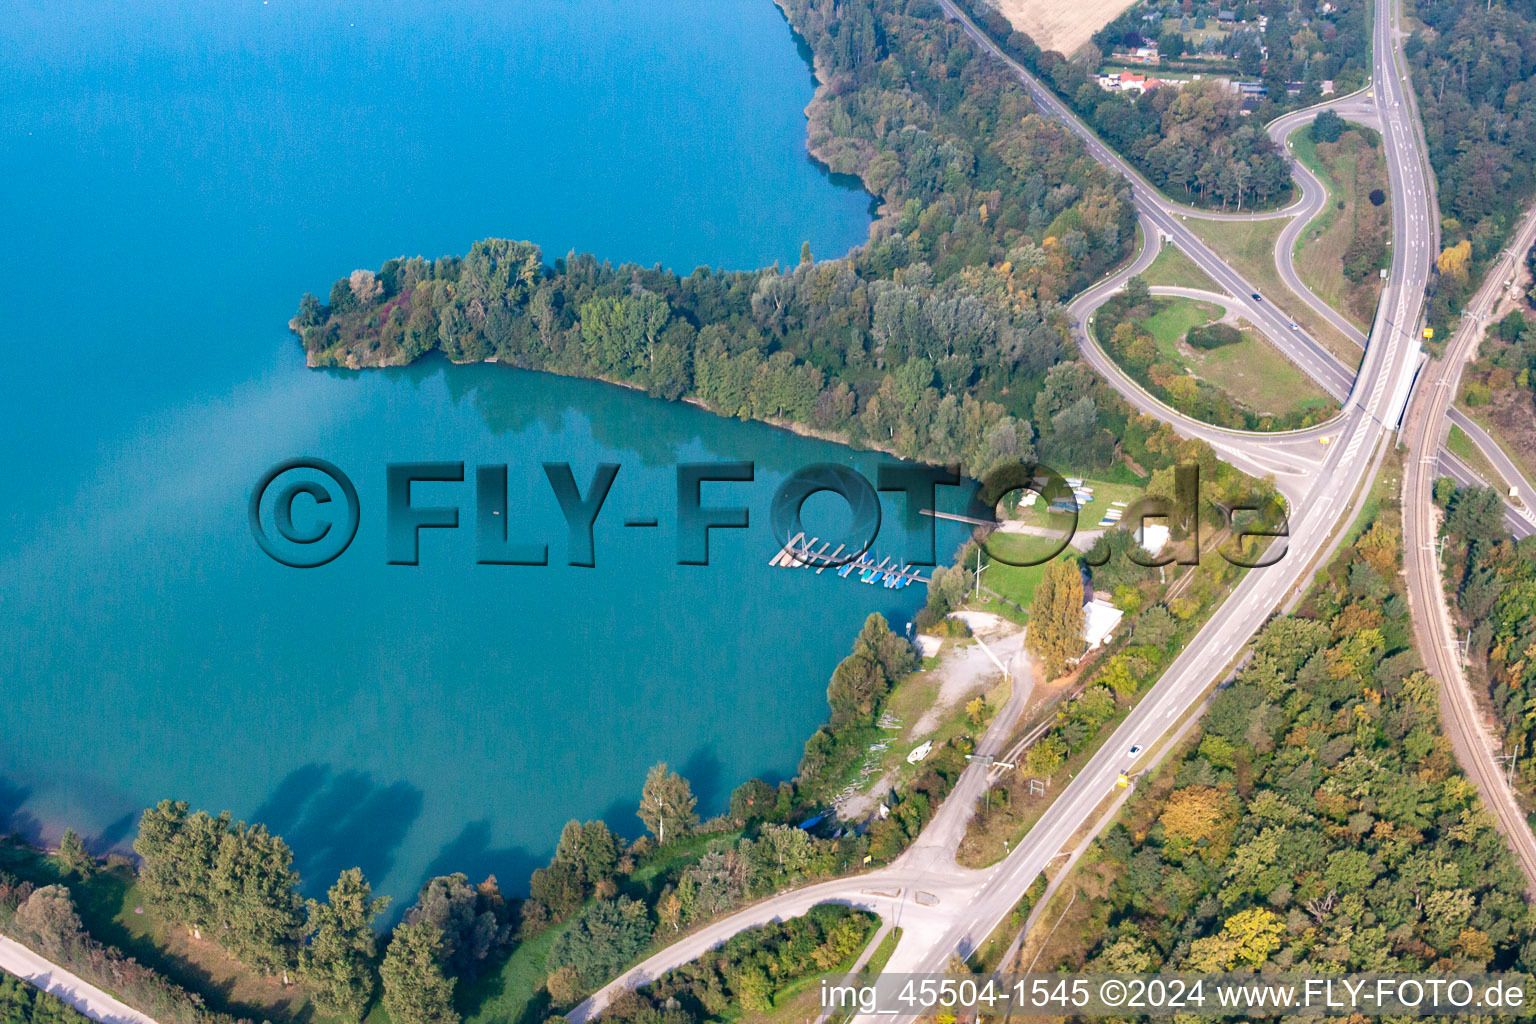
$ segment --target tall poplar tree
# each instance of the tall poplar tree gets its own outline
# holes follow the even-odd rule
[[[141,880],[149,902],[170,919],[184,926],[200,939],[204,929],[211,929],[220,919],[214,884],[214,873],[222,841],[230,826],[230,816],[226,813],[215,818],[201,811],[189,815],[187,802],[164,800],[142,816],[134,849],[144,861]]]
[[[1080,570],[1075,559],[1054,560],[1046,566],[1044,575],[1035,592],[1027,629],[1027,646],[1032,655],[1039,659],[1049,678],[1061,676],[1073,661],[1082,655],[1086,648],[1084,637],[1083,587]]]
[[[223,928],[218,939],[227,951],[249,966],[266,973],[287,975],[288,969],[296,963],[299,939],[304,925],[304,904],[297,892],[299,877],[292,867],[292,852],[283,840],[271,834],[263,825],[248,826],[242,821],[224,832],[214,872],[214,897]]]

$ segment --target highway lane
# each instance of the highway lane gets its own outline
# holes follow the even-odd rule
[[[1322,300],[1304,284],[1294,264],[1293,255],[1295,244],[1301,234],[1326,205],[1329,193],[1326,185],[1292,155],[1287,137],[1296,129],[1311,122],[1321,110],[1328,109],[1357,122],[1366,122],[1377,128],[1380,123],[1373,105],[1365,112],[1361,107],[1366,91],[1284,115],[1270,124],[1268,134],[1285,154],[1294,178],[1300,182],[1305,205],[1302,212],[1282,229],[1275,246],[1275,262],[1282,281],[1316,314],[1363,349],[1366,343],[1366,335],[1337,310]],[[1336,365],[1353,377],[1353,367],[1344,367],[1335,360]],[[1283,338],[1275,342],[1283,348],[1287,340]]]
[[[1301,499],[1327,453],[1321,439],[1339,432],[1334,421],[1322,427],[1263,435],[1216,426],[1189,416],[1162,402],[1139,385],[1100,347],[1089,332],[1089,319],[1102,303],[1124,287],[1125,280],[1143,271],[1156,257],[1161,237],[1144,221],[1143,226],[1144,248],[1130,266],[1079,294],[1068,306],[1081,356],[1115,388],[1136,410],[1173,425],[1180,435],[1210,444],[1224,460],[1259,478],[1274,476],[1277,487],[1292,505]]]
[[[1488,315],[1495,307],[1511,269],[1536,237],[1536,211],[1533,207],[1516,232],[1516,241],[1495,265],[1468,307],[1470,314],[1448,341],[1444,356],[1426,367],[1405,424],[1404,439],[1409,449],[1403,483],[1404,548],[1407,585],[1417,645],[1431,674],[1439,681],[1443,717],[1457,755],[1512,850],[1527,879],[1527,889],[1536,895],[1536,840],[1500,767],[1491,758],[1498,746],[1484,724],[1484,718],[1463,669],[1442,576],[1437,541],[1439,515],[1431,496],[1436,475],[1447,473],[1463,484],[1476,479],[1468,468],[1440,450],[1449,426],[1448,415],[1464,366],[1475,353]],[[1511,527],[1529,532],[1532,525],[1521,518]]]
[[[1416,185],[1430,202],[1417,206],[1413,259],[1439,252],[1439,224],[1434,209],[1434,183],[1428,169],[1411,88],[1404,87],[1407,72],[1400,56],[1375,67],[1372,86],[1277,118],[1266,130],[1284,153],[1302,194],[1284,209],[1254,213],[1223,213],[1179,206],[1160,193],[1135,168],[1106,145],[1061,102],[1051,90],[1003,52],[949,0],[939,2],[977,44],[1010,67],[1040,108],[1075,131],[1096,159],[1123,174],[1131,182],[1146,238],[1145,249],[1132,266],[1077,297],[1070,306],[1076,320],[1078,342],[1094,365],[1139,409],[1173,424],[1182,435],[1204,439],[1245,472],[1275,473],[1278,487],[1290,498],[1291,477],[1309,472],[1313,461],[1305,445],[1335,433],[1332,422],[1273,441],[1286,452],[1279,462],[1255,455],[1223,439],[1221,429],[1207,427],[1158,401],[1117,368],[1088,335],[1086,319],[1133,274],[1147,269],[1164,239],[1179,247],[1233,297],[1248,297],[1250,318],[1281,352],[1335,398],[1344,402],[1351,393],[1357,373],[1271,305],[1251,299],[1259,291],[1234,271],[1182,223],[1187,219],[1254,220],[1293,217],[1276,242],[1276,267],[1283,281],[1308,307],[1364,349],[1367,336],[1302,283],[1291,256],[1296,239],[1327,202],[1327,187],[1291,154],[1286,136],[1327,108],[1348,119],[1383,131],[1386,110],[1412,125],[1397,124],[1400,140],[1418,140]],[[1497,466],[1508,461],[1495,441],[1470,420],[1463,427],[1480,450]],[[1375,94],[1384,74],[1392,76],[1379,98]],[[1510,505],[1517,517],[1523,511]],[[1396,34],[1390,24],[1383,31]]]
[[[1245,296],[1261,295],[1260,290],[1233,269],[1188,228],[1183,220],[1191,211],[1168,200],[1131,165],[1108,146],[1038,79],[1005,53],[950,0],[938,0],[948,17],[956,21],[977,46],[1005,63],[1022,84],[1040,111],[1062,123],[1081,139],[1087,152],[1097,161],[1124,176],[1129,183],[1145,230],[1157,229],[1164,238],[1173,242],[1222,288],[1234,295]],[[1328,350],[1304,331],[1294,328],[1291,320],[1269,302],[1259,301],[1256,305],[1254,323],[1269,337],[1294,336],[1295,355],[1291,357],[1310,373],[1326,375],[1332,358]],[[1274,211],[1261,215],[1265,217],[1290,216],[1288,211]]]
[[[1091,819],[1123,770],[1137,767],[1128,751],[1134,746],[1148,747],[1190,710],[1225,668],[1239,657],[1249,638],[1312,573],[1314,558],[1328,548],[1330,537],[1357,490],[1370,479],[1377,449],[1395,427],[1402,386],[1416,369],[1424,290],[1429,275],[1434,214],[1411,106],[1402,103],[1407,87],[1398,66],[1390,0],[1378,0],[1374,48],[1376,96],[1393,188],[1394,260],[1357,386],[1350,393],[1337,437],[1293,515],[1287,555],[1271,568],[1250,571],[1219,610],[1105,744],[1100,753],[1074,777],[996,874],[989,878],[971,906],[939,940],[920,943],[903,938],[888,966],[889,971],[940,971],[950,952],[970,953],[1002,921],[1027,886],[1079,827]],[[1264,445],[1262,439],[1241,444]]]
[[[1093,820],[1122,770],[1136,768],[1131,746],[1149,747],[1198,703],[1211,684],[1240,657],[1252,635],[1307,584],[1318,560],[1334,548],[1336,529],[1375,470],[1379,447],[1389,441],[1419,357],[1418,328],[1437,226],[1410,102],[1405,110],[1392,25],[1391,0],[1378,0],[1374,40],[1377,104],[1393,187],[1394,260],[1359,376],[1341,414],[1322,432],[1280,437],[1218,431],[1222,450],[1250,460],[1310,452],[1313,466],[1287,485],[1292,500],[1291,537],[1280,542],[1288,554],[1272,567],[1248,572],[1227,600],[1093,758],[1067,785],[1016,849],[994,867],[978,873],[947,864],[930,871],[923,862],[932,854],[906,855],[884,870],[780,895],[719,922],[652,957],[605,988],[571,1014],[572,1021],[581,1024],[617,993],[692,959],[745,927],[801,913],[814,903],[835,900],[873,909],[905,928],[886,971],[942,971],[951,953],[970,954],[1005,917],[1031,882],[1079,828]],[[1157,195],[1017,64],[1008,62],[1040,103],[1083,136],[1090,152],[1131,178],[1145,224],[1174,238],[1221,287],[1240,295],[1252,290],[1159,204]],[[946,0],[939,0],[981,47],[996,49]],[[1174,415],[1180,432],[1218,429]],[[1148,229],[1147,246],[1136,262],[1154,258],[1156,233]],[[1120,286],[1116,274],[1089,292]],[[1306,338],[1321,359],[1327,351]]]

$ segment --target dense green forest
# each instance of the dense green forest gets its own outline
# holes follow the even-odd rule
[[[1502,725],[1505,750],[1536,751],[1536,663],[1528,656],[1536,639],[1536,537],[1515,542],[1504,524],[1504,503],[1498,491],[1483,487],[1454,490],[1449,480],[1443,480],[1436,491],[1448,507],[1442,530],[1447,541],[1444,551],[1463,627],[1467,630],[1470,663],[1481,680],[1498,722]],[[1517,769],[1526,785],[1536,782],[1532,758],[1523,757]]]
[[[1422,25],[1406,45],[1432,166],[1436,175],[1442,224],[1442,252],[1430,312],[1430,321],[1443,330],[1455,320],[1486,265],[1506,241],[1520,213],[1536,192],[1536,93],[1530,82],[1536,71],[1536,4],[1529,0],[1504,0],[1490,5],[1451,0],[1414,0],[1406,8]]]
[[[1164,86],[1135,95],[1101,89],[1094,80],[1104,51],[1144,43],[1143,6],[1134,7],[1095,35],[1093,44],[1070,56],[1040,49],[1028,35],[1017,31],[984,0],[961,0],[962,4],[1003,49],[1046,81],[1088,124],[1172,199],[1203,205],[1246,209],[1281,205],[1292,196],[1292,184],[1284,157],[1264,131],[1265,124],[1286,110],[1320,101],[1322,81],[1333,80],[1336,92],[1346,92],[1362,85],[1370,70],[1369,0],[1341,0],[1329,10],[1277,0],[1248,5],[1267,18],[1261,41],[1255,37],[1239,60],[1242,71],[1261,82],[1266,93],[1257,107],[1245,115],[1240,94],[1225,83],[1208,78],[1178,87]],[[1160,46],[1188,48],[1181,32],[1170,27],[1156,40]],[[1286,90],[1289,82],[1300,84],[1294,96]]]
[[[1019,84],[977,51],[931,0],[875,0],[854,6],[825,0],[784,0],[786,14],[814,52],[821,85],[808,111],[811,148],[833,171],[858,175],[885,205],[868,243],[847,257],[742,273],[699,269],[686,276],[574,254],[549,264],[533,244],[492,239],[476,243],[464,258],[397,259],[337,281],[326,303],[307,295],[292,323],[314,365],[370,366],[406,363],[435,349],[460,362],[494,358],[514,365],[627,383],[666,399],[693,398],[722,414],[793,422],[911,457],[961,462],[978,474],[999,460],[1045,454],[1106,464],[1115,446],[1096,416],[1070,409],[1086,394],[1044,411],[1035,400],[1051,368],[1072,353],[1062,300],[1126,258],[1134,241],[1134,212],[1123,182],[1092,161],[1066,129],[1037,115]]]
[[[1536,932],[1520,876],[1439,729],[1437,683],[1421,669],[1411,645],[1410,619],[1400,575],[1400,525],[1395,508],[1384,505],[1369,528],[1334,559],[1297,613],[1274,620],[1255,640],[1252,659],[1210,705],[1201,734],[1176,758],[1145,779],[1126,820],[1111,826],[1081,878],[1091,896],[1085,949],[1064,959],[1102,971],[1275,969],[1324,971],[1516,969],[1536,962]]]
[[[0,1024],[87,1024],[88,1019],[58,998],[33,987],[22,979],[0,971]]]

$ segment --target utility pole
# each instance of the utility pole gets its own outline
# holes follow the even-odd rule
[[[986,566],[981,565],[981,552],[979,544],[976,553],[976,563],[977,567],[974,576],[975,580],[973,600],[979,600],[981,575],[985,568],[990,568],[990,563]]]
[[[1519,755],[1523,749],[1523,741],[1512,754],[1500,755],[1495,755],[1493,760],[1505,770],[1507,784],[1513,787],[1513,778]]]
[[[1470,630],[1467,630],[1465,636],[1458,639],[1453,639],[1453,645],[1458,651],[1459,663],[1462,668],[1466,667],[1470,643]]]

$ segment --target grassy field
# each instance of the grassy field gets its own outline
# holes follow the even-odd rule
[[[498,967],[493,968],[468,985],[461,986],[457,992],[455,1002],[466,1024],[536,1024],[548,1016],[548,994],[541,988],[546,977],[545,962],[556,938],[571,925],[567,922],[550,928],[516,947],[508,958]]]
[[[1381,231],[1385,216],[1385,203],[1379,210],[1371,205],[1368,197],[1372,189],[1390,190],[1386,169],[1379,150],[1369,144],[1375,133],[1361,127],[1346,133],[1338,143],[1319,149],[1310,136],[1309,125],[1293,131],[1287,142],[1297,159],[1316,174],[1329,188],[1329,202],[1299,236],[1293,253],[1297,271],[1308,288],[1362,330],[1367,330],[1382,283],[1374,274],[1357,286],[1343,274],[1345,252],[1360,230]]]
[[[1319,316],[1282,282],[1274,262],[1274,248],[1286,221],[1281,218],[1253,221],[1218,221],[1189,218],[1185,224],[1245,276],[1260,292],[1264,300],[1270,302],[1296,322],[1348,366],[1357,368],[1363,354],[1360,348]]]
[[[1221,288],[1180,249],[1171,244],[1164,244],[1150,266],[1140,275],[1149,286],[1195,288],[1221,292]]]
[[[982,581],[984,585],[1009,600],[1028,608],[1032,602],[1034,591],[1043,577],[1045,565],[1014,566],[1001,562],[992,562],[983,572]],[[1043,557],[1056,548],[1061,542],[1056,539],[1017,534],[994,533],[988,540],[988,547],[1003,557],[1021,561]],[[1070,554],[1070,547],[1062,555]]]
[[[1338,403],[1292,363],[1252,329],[1244,329],[1241,342],[1198,354],[1197,372],[1209,382],[1225,391],[1240,403],[1261,413],[1284,414],[1293,410],[1309,410],[1315,408],[1338,408]]]
[[[1020,520],[1031,526],[1046,527],[1059,532],[1057,538],[995,532],[988,539],[988,548],[1002,558],[1020,561],[1042,558],[1061,544],[1060,537],[1071,524],[1069,516],[1045,513],[1043,501],[1037,501],[1035,505],[1021,510]],[[995,559],[985,569],[982,576],[982,585],[1027,608],[1033,600],[1034,591],[1044,574],[1045,563],[1018,567]],[[1143,493],[1140,486],[1086,478],[1084,485],[1094,489],[1094,501],[1084,506],[1079,513],[1077,530],[1095,530],[1105,511],[1115,502],[1131,503]],[[1069,547],[1057,557],[1070,557],[1075,549]]]
[[[1225,315],[1225,310],[1215,304],[1180,298],[1157,299],[1158,311],[1141,324],[1153,337],[1161,358],[1190,372],[1223,391],[1240,404],[1256,412],[1283,415],[1295,411],[1336,407],[1336,402],[1252,328],[1244,328],[1242,341],[1210,350],[1193,349],[1182,341],[1190,328],[1215,321]]]
[[[1143,322],[1143,326],[1151,333],[1161,354],[1171,360],[1183,360],[1178,347],[1190,329],[1212,323],[1225,315],[1225,309],[1214,304],[1181,298],[1155,300],[1159,311]]]

